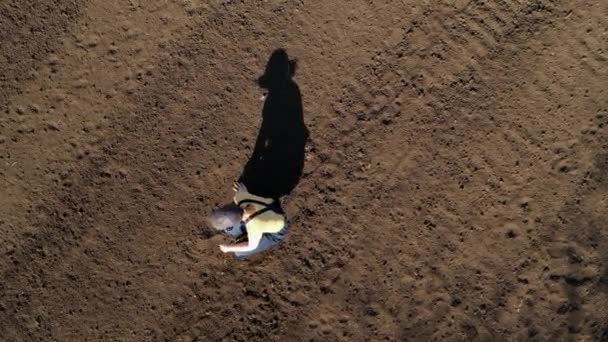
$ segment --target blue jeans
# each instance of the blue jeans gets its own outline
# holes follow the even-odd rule
[[[287,225],[285,225],[279,232],[275,233],[264,233],[256,249],[246,252],[234,252],[235,257],[240,260],[245,259],[253,255],[266,250],[275,245],[279,243],[284,238],[287,233]],[[225,229],[224,232],[232,236],[236,237],[240,236],[246,232],[244,225],[239,223]]]

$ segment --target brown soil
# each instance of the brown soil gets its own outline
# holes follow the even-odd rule
[[[608,341],[608,1],[476,0],[425,1],[405,0],[303,1],[156,0],[141,1],[6,0],[0,4],[0,341],[166,340],[187,341],[365,341],[469,341],[473,340]],[[299,184],[283,202],[292,225],[286,241],[267,253],[241,263],[220,252],[217,245],[228,240],[204,226],[205,214],[231,197],[230,188],[251,154],[261,120],[262,92],[254,81],[263,71],[270,53],[281,47],[299,61],[295,79],[301,91],[304,117],[310,136],[305,149],[305,165]]]

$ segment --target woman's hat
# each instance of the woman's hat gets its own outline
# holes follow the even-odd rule
[[[218,208],[214,210],[210,214],[207,219],[209,225],[215,229],[219,230],[223,230],[241,222],[243,214],[242,208],[236,204],[231,202],[231,203]]]

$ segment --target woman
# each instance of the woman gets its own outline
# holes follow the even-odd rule
[[[226,228],[216,226],[216,228],[221,229],[226,233],[237,238],[246,236],[247,241],[231,245],[220,245],[220,250],[225,253],[233,252],[237,259],[245,259],[253,255],[268,249],[278,243],[285,237],[287,230],[286,219],[278,201],[254,195],[248,192],[246,186],[241,183],[235,184],[234,189],[236,193],[234,197],[234,201],[236,210],[232,214],[236,212],[241,214],[241,218],[239,222]]]

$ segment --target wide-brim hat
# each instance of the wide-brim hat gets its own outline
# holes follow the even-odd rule
[[[207,219],[208,224],[213,228],[218,230],[222,230],[232,226],[239,223],[242,219],[243,213],[243,209],[234,203],[231,203],[215,209],[211,212]]]

